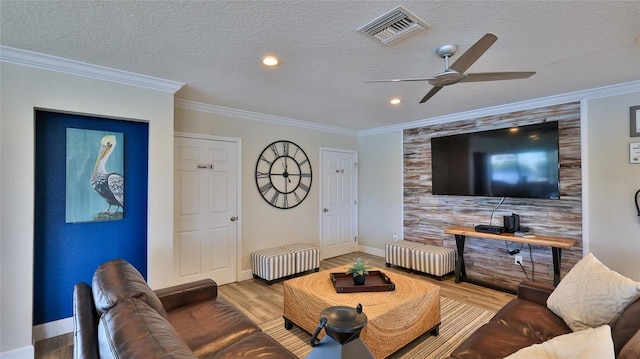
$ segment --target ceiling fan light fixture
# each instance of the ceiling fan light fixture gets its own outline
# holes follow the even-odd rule
[[[428,81],[431,85],[436,86],[446,86],[455,84],[463,80],[467,77],[467,74],[462,74],[456,71],[451,69],[447,69],[447,70],[441,73],[435,75],[434,78]]]
[[[267,66],[271,67],[275,66],[279,64],[279,59],[274,56],[269,55],[262,58],[262,63]]]
[[[389,103],[392,105],[398,105],[402,103],[402,100],[399,98],[394,98],[390,99]]]

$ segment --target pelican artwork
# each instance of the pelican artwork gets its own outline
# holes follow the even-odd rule
[[[112,135],[106,135],[101,140],[101,145],[99,153],[97,157],[93,173],[90,182],[95,191],[99,193],[107,202],[108,206],[105,210],[100,212],[100,214],[111,215],[117,212],[120,208],[124,209],[124,181],[123,176],[115,172],[109,173],[106,169],[106,163],[116,146],[116,137]],[[112,206],[115,206],[115,210],[111,211]]]

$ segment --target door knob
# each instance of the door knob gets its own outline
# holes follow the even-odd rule
[[[238,220],[238,217],[237,216],[233,216],[229,219],[233,222],[234,222]]]
[[[323,212],[325,212],[325,213],[329,211],[326,207],[325,209],[324,207]]]

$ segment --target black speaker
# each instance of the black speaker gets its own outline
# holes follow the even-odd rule
[[[514,217],[512,216],[503,216],[503,232],[508,233],[514,233],[515,231]]]
[[[503,232],[510,233],[514,233],[520,230],[520,220],[519,215],[518,215],[514,213],[513,212],[511,216],[503,216]]]

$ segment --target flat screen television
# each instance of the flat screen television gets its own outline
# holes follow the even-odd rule
[[[448,195],[560,199],[558,125],[557,121],[538,124],[440,137],[431,138],[432,166],[432,194],[437,195]]]

